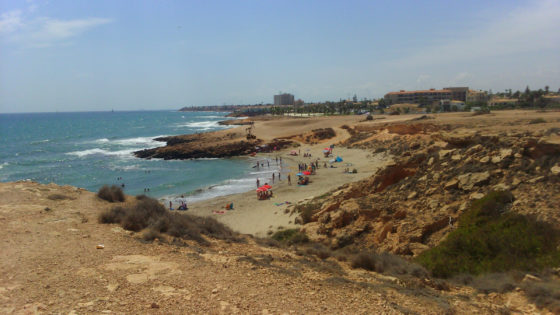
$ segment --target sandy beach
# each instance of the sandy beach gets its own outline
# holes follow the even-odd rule
[[[322,155],[323,144],[303,145],[300,149],[302,153],[309,152],[312,157],[290,156],[288,151],[282,151],[275,154],[261,154],[263,159],[268,158],[274,162],[276,156],[282,157],[283,165],[290,170],[292,182],[289,186],[287,178],[283,177],[278,182],[278,176],[273,184],[271,178],[260,178],[261,185],[267,182],[272,186],[273,197],[267,200],[258,200],[255,191],[219,197],[189,205],[189,213],[204,216],[212,216],[238,232],[263,237],[270,231],[275,231],[279,228],[293,228],[297,226],[294,222],[295,216],[285,212],[289,205],[324,194],[341,185],[369,177],[390,159],[383,153],[373,155],[363,150],[340,148],[335,147],[333,155],[343,157],[343,162],[330,164],[331,157],[326,159]],[[297,185],[297,177],[298,163],[309,163],[318,159],[320,167],[315,174],[310,176],[311,183],[305,186]],[[227,211],[223,208],[229,203],[234,203],[234,210]],[[347,168],[351,170],[355,169],[359,172],[353,174],[343,172]],[[324,168],[324,163],[334,166]]]

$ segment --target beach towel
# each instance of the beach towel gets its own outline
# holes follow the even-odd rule
[[[216,210],[212,211],[213,213],[214,214],[224,214],[227,212],[225,210],[221,210],[217,211]]]

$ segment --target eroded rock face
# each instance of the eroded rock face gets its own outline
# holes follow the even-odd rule
[[[353,131],[359,148],[367,148],[367,142],[362,141],[369,136],[375,152],[390,152],[396,154],[392,163],[370,178],[356,183],[347,184],[321,201],[322,207],[318,210],[312,231],[326,245],[336,248],[351,244],[404,255],[416,255],[438,244],[456,225],[460,216],[467,210],[473,201],[481,198],[494,189],[511,191],[516,199],[510,211],[536,216],[542,220],[560,225],[560,214],[556,211],[560,204],[560,145],[542,141],[526,133],[514,133],[504,136],[485,136],[474,133],[454,135],[436,133],[408,134],[404,132],[397,137],[387,137],[387,133],[377,129],[373,132],[386,140],[376,141],[371,133]],[[396,128],[400,133],[407,128]]]

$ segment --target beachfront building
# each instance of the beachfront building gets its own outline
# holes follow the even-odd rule
[[[440,100],[451,99],[453,91],[444,89],[440,90],[430,89],[428,90],[408,91],[402,90],[398,92],[391,92],[387,93],[384,97],[385,102],[389,104],[400,104],[404,103],[425,104],[423,105],[431,104],[435,102],[439,102]]]
[[[282,93],[284,94],[274,95],[274,104],[275,106],[282,105],[294,105],[294,95],[286,93]]]
[[[445,87],[442,89],[451,91],[451,96],[450,100],[466,102],[467,96],[469,89],[468,87]]]

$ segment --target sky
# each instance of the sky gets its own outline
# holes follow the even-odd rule
[[[500,91],[507,89],[544,88],[547,84],[553,92],[560,89],[560,0],[432,1],[401,0],[373,1],[269,1],[265,0],[215,1],[113,1],[95,0],[17,1],[1,0],[0,5],[0,112],[34,112],[177,109],[185,106],[272,103],[274,94],[281,92],[291,93],[307,102],[346,99],[356,94],[360,98],[378,98],[391,91],[467,86],[473,89]]]

